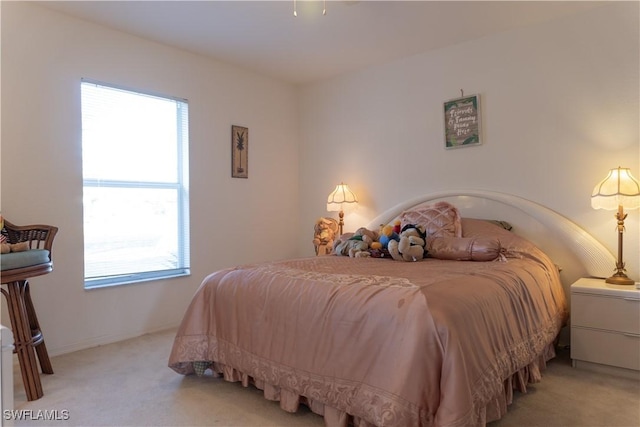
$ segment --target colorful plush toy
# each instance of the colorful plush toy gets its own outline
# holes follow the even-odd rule
[[[370,230],[364,227],[360,227],[351,237],[349,237],[343,241],[344,236],[339,236],[341,237],[334,242],[334,254],[339,255],[354,257],[366,257],[370,256],[369,250],[370,244],[371,244],[378,240],[378,233]]]
[[[394,226],[390,225],[383,225],[381,229],[379,240],[381,244],[382,248],[387,249],[390,241],[394,240],[399,241],[400,239],[399,234],[394,231]]]
[[[399,241],[391,240],[388,245],[388,251],[394,260],[405,261],[417,261],[423,259],[425,252],[424,248],[426,243],[425,241],[426,235],[422,227],[408,224],[401,231]]]
[[[379,241],[375,241],[369,244],[370,249],[375,250],[381,250],[382,248],[382,243]]]

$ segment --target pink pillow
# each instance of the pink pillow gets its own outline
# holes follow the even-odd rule
[[[488,237],[439,237],[430,240],[427,245],[428,254],[433,258],[447,260],[470,261],[492,261],[499,257],[501,252],[501,245],[498,238]]]
[[[400,215],[401,225],[403,229],[406,224],[411,224],[424,227],[428,239],[435,237],[451,236],[452,237],[462,237],[462,232],[461,217],[459,212],[456,207],[447,202],[442,201],[431,205],[421,205],[404,212]]]

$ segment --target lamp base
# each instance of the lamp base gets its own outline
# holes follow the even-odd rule
[[[634,285],[635,281],[629,278],[623,273],[617,273],[612,276],[606,279],[605,282],[610,284],[619,285]]]

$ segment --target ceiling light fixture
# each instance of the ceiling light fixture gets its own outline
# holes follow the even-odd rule
[[[293,5],[294,3],[293,9],[293,13],[294,17],[297,17],[297,0],[293,0]],[[323,0],[323,9],[322,14],[323,16],[326,15],[326,0]]]

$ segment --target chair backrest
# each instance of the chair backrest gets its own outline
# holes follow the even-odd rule
[[[29,278],[49,273],[53,270],[52,252],[53,242],[55,236],[58,230],[56,226],[42,225],[34,225],[18,226],[4,219],[2,228],[0,232],[6,242],[11,245],[23,243],[27,244],[30,250],[23,252],[13,253],[2,255],[4,262],[4,257],[14,256],[14,257],[9,263],[9,267],[4,266],[0,276],[2,284],[28,280]],[[3,288],[1,293],[6,294]]]
[[[7,243],[13,244],[27,242],[30,249],[45,249],[49,251],[49,256],[51,260],[53,242],[55,236],[58,231],[58,227],[47,225],[34,225],[18,226],[4,219],[4,226],[0,232],[5,236]]]

